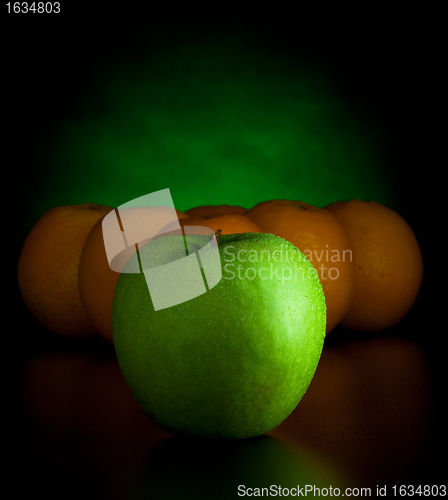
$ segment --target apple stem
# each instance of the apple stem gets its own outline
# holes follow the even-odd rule
[[[219,229],[215,232],[215,235],[216,239],[218,245],[219,243],[219,239],[222,233],[222,231],[223,230]]]

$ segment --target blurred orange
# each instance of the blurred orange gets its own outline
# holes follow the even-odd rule
[[[351,329],[364,330],[379,330],[389,328],[398,323],[408,312],[416,300],[423,278],[423,262],[418,242],[411,228],[403,218],[394,211],[376,202],[366,202],[359,200],[335,202],[325,207],[340,221],[350,240],[354,257],[354,269],[356,277],[353,300],[340,325]]]
[[[327,335],[340,322],[347,312],[351,302],[354,286],[354,275],[350,242],[342,226],[334,216],[328,211],[300,201],[278,200],[272,200],[259,203],[249,210],[246,215],[258,225],[263,232],[270,233],[281,237],[289,241],[302,251],[311,262],[319,275],[325,296],[327,308]]]
[[[18,269],[18,280],[21,293],[26,305],[39,322],[51,332],[70,337],[84,337],[96,335],[94,326],[88,317],[82,305],[78,285],[78,269],[83,246],[89,232],[97,221],[112,209],[107,206],[90,203],[55,207],[44,214],[33,227],[25,241],[19,260]]]
[[[255,223],[246,216],[237,214],[223,214],[225,215],[213,216],[193,217],[189,217],[180,221],[180,226],[201,226],[211,228],[215,233],[220,229],[223,234],[247,233],[252,232],[262,233],[263,232],[256,223]],[[171,224],[162,229],[165,231],[169,231],[174,226]]]
[[[103,236],[102,226],[103,216],[94,226],[87,237],[81,257],[79,272],[79,285],[81,301],[88,316],[97,330],[104,338],[113,344],[112,319],[112,305],[114,292],[120,273],[112,270],[109,265],[106,254]],[[170,213],[165,207],[146,207],[144,208],[129,208],[133,215],[128,222],[136,226],[140,224],[143,216],[149,231],[156,233],[165,225]],[[185,219],[187,215],[177,210],[176,211],[179,220]],[[150,218],[146,217],[149,212]]]
[[[190,209],[184,212],[190,217],[206,217],[222,215],[231,215],[229,214],[238,215],[244,215],[247,211],[247,209],[240,206],[226,205],[206,205],[204,206],[200,206]]]

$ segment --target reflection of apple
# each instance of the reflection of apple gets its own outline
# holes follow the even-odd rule
[[[140,405],[152,419],[169,432],[203,437],[244,438],[260,435],[277,426],[293,411],[307,389],[319,360],[325,335],[326,309],[322,288],[313,267],[298,249],[282,238],[266,234],[248,233],[220,236],[219,251],[224,276],[215,287],[193,299],[155,312],[143,274],[121,274],[115,291],[113,311],[114,344],[123,374]],[[155,239],[139,250],[143,269],[148,255],[153,257],[152,266],[178,261],[178,283],[186,279],[179,253],[174,249],[173,238],[184,238],[171,235]]]
[[[225,440],[217,441],[171,437],[158,443],[143,463],[129,496],[133,500],[141,500],[149,498],[178,499],[228,499],[242,497],[278,496],[285,497],[307,496],[312,497],[320,491],[322,496],[329,496],[330,487],[337,496],[343,494],[346,485],[352,484],[349,478],[336,471],[331,463],[320,455],[313,453],[301,446],[293,446],[287,441],[264,435],[244,440]]]

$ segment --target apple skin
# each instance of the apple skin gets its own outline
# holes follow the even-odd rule
[[[131,390],[144,411],[163,429],[173,434],[202,437],[237,439],[259,436],[276,427],[294,410],[309,386],[319,361],[325,336],[326,318],[325,300],[321,285],[312,265],[296,247],[282,238],[269,234],[246,233],[220,236],[219,248],[223,277],[215,287],[191,300],[166,309],[154,310],[144,274],[121,274],[115,291],[112,318],[115,348],[120,367]],[[176,260],[180,257],[169,243],[170,239],[183,236],[169,236],[156,239],[140,249],[140,259],[144,265],[146,251],[152,244],[152,254],[160,258],[158,265]],[[256,269],[256,277],[250,280],[245,274],[248,268]],[[273,251],[283,251],[281,262],[275,262]],[[248,260],[251,250],[257,252],[257,263]],[[294,268],[299,278],[283,279]],[[232,280],[228,265],[232,264],[235,276]],[[272,262],[266,261],[269,250]],[[179,266],[179,280],[183,270]],[[253,277],[254,270],[247,275]],[[274,270],[271,277],[271,263]]]

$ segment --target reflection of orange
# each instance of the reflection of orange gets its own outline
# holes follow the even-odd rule
[[[351,258],[351,249],[347,235],[337,219],[328,211],[299,201],[273,200],[260,203],[247,212],[247,217],[251,218],[265,232],[279,236],[291,242],[305,254],[318,272],[326,299],[327,311],[327,334],[337,325],[347,312],[352,298],[353,284],[353,274]]]
[[[79,273],[79,285],[82,303],[90,319],[100,334],[110,342],[113,343],[112,322],[112,302],[116,284],[120,273],[110,269],[106,254],[104,245],[101,219],[95,224],[86,240],[81,258]],[[165,225],[170,212],[164,207],[129,208],[133,212],[136,225],[141,223],[141,216],[150,213],[152,218],[144,221],[149,231],[155,233],[160,229],[160,225]],[[177,210],[176,211],[179,220],[186,218],[185,214]]]
[[[103,346],[98,344],[76,348],[64,347],[48,350],[37,356],[27,357],[21,370],[21,402],[29,418],[29,429],[34,435],[33,446],[40,450],[40,456],[60,456],[66,442],[71,442],[71,454],[66,466],[70,465],[76,470],[77,465],[82,463],[82,471],[98,471],[98,462],[109,472],[108,483],[113,472],[119,475],[130,466],[129,474],[146,456],[151,446],[169,435],[147,417],[132,394],[119,367],[117,359],[104,342]],[[114,478],[113,485],[118,485]]]
[[[262,232],[258,225],[243,215],[236,215],[229,214],[227,215],[222,215],[214,217],[190,217],[180,221],[180,226],[201,226],[209,228],[216,232],[221,229],[222,234],[228,234],[252,232],[256,232],[260,233]],[[174,226],[168,225],[163,231],[169,231]]]
[[[95,330],[84,310],[81,302],[78,285],[78,269],[83,246],[89,232],[97,221],[112,209],[108,206],[86,203],[78,205],[62,206],[51,209],[42,216],[33,227],[24,243],[18,264],[18,280],[21,293],[26,305],[39,322],[51,332],[71,337],[81,337],[95,335]]]
[[[244,215],[247,211],[247,209],[240,206],[228,205],[208,205],[204,206],[200,206],[190,209],[184,212],[190,217],[206,217],[222,215]]]
[[[347,202],[336,202],[325,207],[334,214],[345,228],[353,248],[356,278],[355,291],[352,304],[341,324],[348,328],[363,330],[377,330],[391,327],[400,321],[407,313],[415,301],[421,285],[423,274],[423,263],[418,243],[412,229],[402,217],[392,210],[378,203],[354,200]]]
[[[397,474],[401,477],[406,470],[406,479],[411,480],[424,463],[425,455],[422,451],[428,441],[429,422],[431,414],[430,399],[431,387],[427,362],[424,351],[417,343],[402,339],[384,337],[344,343],[338,346],[327,345],[323,350],[315,375],[305,395],[293,412],[275,429],[268,434],[298,443],[324,455],[349,475],[352,480],[347,484],[376,484]]]

